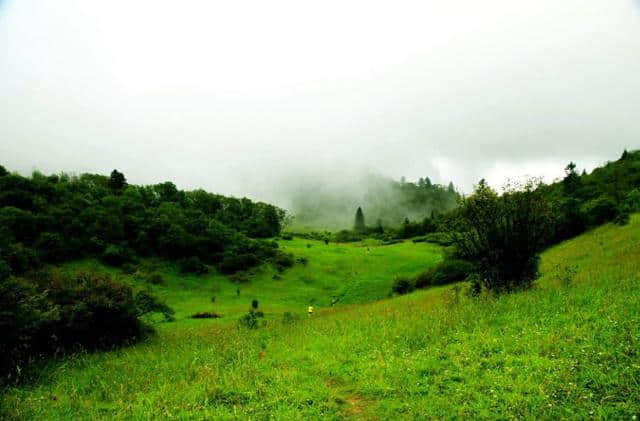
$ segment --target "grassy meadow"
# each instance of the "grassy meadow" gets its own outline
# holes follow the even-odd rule
[[[267,266],[254,274],[237,295],[237,285],[218,275],[182,276],[172,267],[161,268],[167,284],[151,287],[177,310],[177,322],[157,324],[159,333],[144,343],[116,351],[70,357],[50,364],[31,384],[8,390],[1,399],[1,415],[8,419],[74,420],[87,419],[322,419],[632,419],[640,415],[640,271],[640,216],[636,215],[626,227],[607,225],[544,252],[541,264],[542,276],[533,289],[508,295],[468,298],[462,286],[431,289],[385,300],[395,275],[414,275],[441,260],[441,250],[434,245],[407,242],[391,246],[329,244],[297,239],[280,243],[285,250],[309,259],[280,274]],[[260,307],[266,314],[265,325],[256,330],[238,329],[234,321],[246,311],[252,298],[260,299]],[[188,315],[200,311],[218,311],[225,317],[215,320],[189,320]],[[310,319],[303,313],[312,299],[319,312]],[[96,264],[84,261],[65,268],[74,269]],[[284,311],[293,312],[294,318],[282,318]],[[138,282],[123,274],[117,275],[132,283]],[[331,308],[331,299],[340,300]]]

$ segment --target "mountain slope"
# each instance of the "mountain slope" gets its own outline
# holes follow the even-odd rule
[[[68,359],[35,387],[10,390],[1,402],[5,417],[51,419],[86,418],[102,419],[185,418],[257,419],[270,416],[280,419],[352,418],[359,419],[501,418],[571,419],[600,418],[629,419],[640,412],[640,279],[637,270],[640,253],[640,216],[635,215],[628,226],[606,225],[543,253],[542,276],[534,290],[504,296],[471,299],[451,288],[427,290],[395,299],[323,310],[315,318],[289,322],[272,320],[256,331],[201,326],[164,331],[151,342],[117,352]]]

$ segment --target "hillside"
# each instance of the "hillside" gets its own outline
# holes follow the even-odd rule
[[[238,330],[233,325],[182,324],[173,329],[162,329],[153,340],[121,351],[71,357],[49,370],[30,387],[9,390],[2,400],[2,410],[8,419],[70,419],[217,418],[221,419],[274,418],[311,419],[322,417],[365,419],[494,418],[583,419],[591,417],[629,419],[640,411],[640,365],[638,324],[640,311],[640,285],[637,268],[640,251],[640,216],[635,214],[628,226],[607,225],[550,249],[542,255],[542,277],[532,291],[471,300],[453,288],[431,289],[398,298],[366,304],[326,308],[311,320],[272,319],[256,331]],[[314,244],[308,253],[319,250]]]

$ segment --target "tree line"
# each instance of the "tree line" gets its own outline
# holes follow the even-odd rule
[[[225,273],[231,273],[257,265],[278,255],[277,243],[263,240],[280,234],[286,211],[269,204],[214,194],[202,190],[182,191],[170,182],[146,186],[129,185],[123,173],[115,170],[108,176],[93,174],[74,176],[66,174],[44,175],[35,171],[30,178],[7,172],[3,167],[0,171],[0,258],[7,262],[13,274],[20,274],[37,267],[42,263],[57,263],[84,257],[97,257],[110,264],[120,265],[140,257],[156,256],[172,260],[197,261],[216,266]]]

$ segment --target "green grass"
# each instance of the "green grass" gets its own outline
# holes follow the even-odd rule
[[[315,317],[285,325],[274,316],[257,331],[239,330],[232,324],[178,322],[173,329],[163,329],[148,342],[114,352],[75,356],[54,365],[32,386],[8,390],[1,403],[6,418],[29,419],[346,419],[515,419],[629,419],[640,414],[640,281],[638,272],[640,251],[640,217],[635,216],[627,227],[606,226],[547,251],[542,258],[542,277],[533,290],[505,296],[469,298],[449,287],[427,290],[388,300],[325,308]],[[380,298],[388,279],[376,275],[369,257],[351,245],[340,251],[297,240],[286,246],[317,259],[319,266],[298,267],[287,273],[281,302],[276,302],[279,293],[266,288],[258,291],[273,300],[274,308],[296,307],[300,298],[317,298],[326,282],[345,292],[345,302],[356,301],[362,290],[368,299]],[[418,269],[418,263],[395,262],[414,249],[416,258],[428,250],[416,243],[375,249],[387,263],[411,272]],[[364,271],[339,287],[328,265],[342,254],[349,256],[344,262],[361,259],[352,271]],[[271,283],[266,272],[251,283],[256,287]],[[361,288],[359,279],[375,281],[380,288]],[[297,287],[295,279],[314,275],[312,282]],[[566,278],[564,268],[576,264],[576,276]],[[337,270],[349,273],[349,263],[335,263]]]
[[[81,261],[66,265],[61,269],[70,272],[88,270],[108,271],[115,277],[138,288],[149,288],[176,310],[177,323],[168,324],[168,328],[181,328],[184,323],[192,325],[233,322],[250,308],[251,300],[258,299],[262,310],[268,318],[279,317],[286,311],[304,315],[310,302],[319,310],[330,306],[333,300],[337,300],[337,305],[361,303],[383,299],[389,294],[394,277],[398,275],[414,276],[438,263],[442,258],[442,247],[425,243],[417,245],[408,242],[387,246],[380,246],[373,242],[338,244],[310,240],[295,239],[288,241],[280,241],[280,248],[298,258],[308,258],[308,264],[299,263],[281,273],[271,266],[262,267],[249,276],[250,282],[239,284],[233,283],[226,277],[215,272],[205,275],[180,274],[177,265],[150,261],[144,263],[155,267],[167,281],[164,285],[153,285],[137,280],[117,269],[106,267],[95,261]],[[224,316],[220,320],[190,320],[189,315],[205,311],[214,311]],[[215,295],[215,302],[210,301]]]

